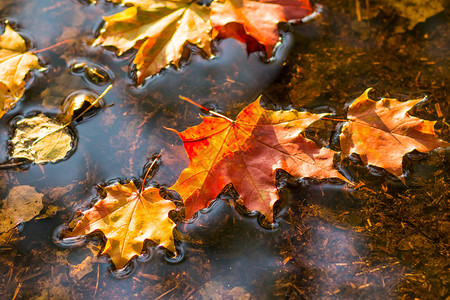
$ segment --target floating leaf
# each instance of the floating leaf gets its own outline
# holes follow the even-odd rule
[[[24,39],[9,26],[9,24],[6,24],[4,33],[0,37],[0,118],[9,110],[12,109],[18,100],[22,97],[25,90],[25,77],[31,69],[41,69],[37,56],[30,52],[26,52],[26,44]]]
[[[211,20],[214,30],[213,36],[218,36],[221,38],[233,38],[247,44],[248,53],[259,50],[266,50],[268,57],[272,57],[272,52],[275,46],[279,42],[278,23],[293,20],[300,20],[313,12],[310,4],[308,0],[262,0],[258,1],[244,0],[227,0],[223,1],[214,1],[211,5]]]
[[[176,209],[175,203],[164,199],[159,195],[159,189],[151,188],[144,190],[141,195],[137,189],[133,181],[123,185],[119,183],[116,185],[103,188],[107,194],[106,198],[102,199],[92,208],[84,212],[84,216],[77,224],[70,236],[86,235],[100,229],[107,238],[107,243],[102,254],[108,254],[111,258],[117,268],[123,268],[128,261],[135,256],[140,255],[142,251],[144,241],[147,239],[151,240],[172,252],[176,253],[172,231],[176,225],[168,216],[169,211]]]
[[[282,169],[295,176],[304,177],[329,178],[333,177],[345,179],[333,166],[333,159],[335,152],[329,149],[319,147],[312,141],[302,136],[302,132],[311,124],[324,116],[295,110],[285,111],[271,111],[263,109],[257,100],[248,106],[240,113],[235,121],[223,118],[209,117],[203,117],[203,122],[178,134],[182,140],[190,161],[189,167],[183,170],[178,180],[171,188],[180,194],[185,204],[186,210],[186,217],[190,218],[195,212],[207,206],[211,200],[215,199],[220,192],[228,183],[232,183],[248,209],[259,211],[272,221],[273,205],[278,199],[277,190],[275,184],[275,177],[277,169]]]
[[[247,44],[248,51],[266,50],[270,57],[275,46],[279,42],[278,23],[293,20],[300,20],[313,12],[308,0],[277,0],[271,1],[227,0],[223,2],[214,1],[210,7],[199,5],[196,1],[180,0],[128,0],[121,3],[134,5],[121,12],[104,18],[105,27],[93,45],[114,46],[119,50],[119,55],[132,48],[140,49],[134,60],[137,70],[137,83],[139,84],[147,77],[154,74],[171,64],[178,67],[185,45],[190,44],[195,45],[204,51],[206,55],[211,56],[211,42],[213,38],[227,38],[231,37]]]
[[[41,114],[31,118],[26,118],[18,122],[12,140],[11,140],[13,148],[12,155],[13,158],[24,158],[36,163],[56,162],[65,158],[68,152],[72,150],[73,139],[68,128],[58,123],[54,120]]]
[[[428,152],[439,147],[448,147],[450,144],[438,138],[434,130],[435,121],[429,121],[408,115],[408,111],[422,99],[411,100],[403,102],[393,99],[387,98],[376,101],[370,100],[368,96],[370,89],[368,89],[349,106],[347,119],[350,119],[343,128],[340,138],[342,157],[345,157],[353,153],[359,154],[364,164],[372,165],[383,168],[395,175],[399,177],[403,174],[402,163],[402,159],[404,155],[414,150],[421,152]]]
[[[134,61],[137,68],[137,82],[141,83],[145,78],[156,73],[171,64],[178,66],[184,47],[188,42],[204,50],[206,54],[210,55],[211,29],[209,18],[209,9],[192,1],[182,0],[177,1],[131,0],[122,3],[135,5],[123,11],[108,17],[104,17],[105,27],[93,45],[114,46],[119,49],[119,55],[134,47],[139,49]]]

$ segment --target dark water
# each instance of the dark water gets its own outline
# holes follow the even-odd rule
[[[426,155],[409,155],[404,160],[407,186],[383,171],[366,169],[357,159],[344,161],[343,172],[365,184],[356,191],[339,182],[319,182],[295,179],[280,173],[282,203],[277,224],[270,227],[257,217],[238,213],[231,200],[221,199],[189,223],[178,222],[184,256],[181,261],[172,261],[163,251],[155,250],[149,261],[136,263],[129,275],[108,271],[110,265],[105,257],[93,258],[84,277],[78,278],[73,272],[85,259],[93,256],[89,248],[102,243],[100,236],[85,246],[72,249],[57,247],[52,239],[56,227],[69,221],[76,210],[87,206],[96,194],[95,186],[116,179],[141,178],[144,166],[154,154],[164,150],[161,166],[152,180],[153,184],[171,186],[187,162],[179,138],[162,126],[183,130],[200,122],[198,109],[179,100],[178,96],[183,95],[232,117],[263,92],[266,107],[307,109],[316,112],[331,112],[344,117],[346,105],[370,86],[377,88],[373,97],[390,95],[403,99],[426,96],[430,99],[413,111],[415,115],[432,120],[439,119],[435,128],[442,139],[449,140],[449,131],[448,70],[449,21],[448,10],[410,29],[404,27],[404,20],[386,3],[370,7],[370,16],[358,21],[354,1],[324,1],[324,16],[310,24],[294,27],[284,39],[272,62],[265,64],[257,54],[247,55],[244,46],[232,40],[226,40],[217,45],[216,57],[210,62],[195,54],[181,70],[168,69],[135,88],[129,75],[132,53],[119,57],[99,47],[89,47],[101,22],[101,16],[120,11],[121,7],[102,1],[94,6],[78,1],[1,1],[0,18],[9,20],[19,32],[29,40],[31,49],[43,49],[62,41],[71,40],[59,46],[38,54],[48,70],[44,73],[34,73],[24,97],[15,108],[0,119],[0,159],[7,160],[10,123],[14,118],[39,111],[58,115],[63,100],[74,91],[85,90],[100,94],[107,83],[95,84],[85,73],[71,70],[72,65],[80,62],[101,67],[110,75],[113,88],[104,98],[105,105],[115,104],[75,127],[78,138],[76,151],[67,159],[54,164],[32,165],[23,170],[14,169],[0,170],[0,199],[4,198],[14,185],[31,185],[44,195],[44,211],[53,205],[58,208],[55,215],[21,224],[19,235],[0,246],[0,294],[7,299],[92,299],[122,298],[199,299],[400,298],[445,298],[448,294],[449,271],[448,168],[449,150],[438,150]],[[306,134],[318,143],[338,150],[336,122],[321,122]]]

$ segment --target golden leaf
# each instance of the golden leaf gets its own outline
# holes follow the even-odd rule
[[[107,194],[106,198],[102,199],[92,208],[84,212],[84,216],[77,224],[70,236],[78,236],[87,234],[99,230],[106,236],[107,242],[104,250],[101,254],[108,254],[111,258],[117,268],[122,268],[133,257],[141,254],[144,241],[148,239],[176,254],[172,230],[176,225],[168,216],[169,211],[174,210],[176,207],[174,203],[161,197],[157,188],[151,188],[144,190],[141,195],[137,189],[133,181],[123,185],[119,183],[116,185],[104,188]]]
[[[55,162],[66,157],[67,153],[72,149],[72,137],[67,127],[59,124],[54,120],[43,115],[39,115],[31,118],[25,118],[17,123],[17,127],[11,142],[13,146],[12,157],[15,158],[26,158],[36,163]]]
[[[6,24],[4,33],[0,37],[0,118],[9,110],[12,109],[17,101],[22,97],[25,90],[25,77],[31,69],[41,69],[36,55],[26,51],[26,44],[24,39],[7,24]]]

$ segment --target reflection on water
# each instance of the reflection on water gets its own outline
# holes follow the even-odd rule
[[[85,90],[100,94],[110,80],[115,87],[104,97],[105,107],[97,115],[77,124],[78,147],[70,158],[56,164],[32,165],[25,170],[12,169],[0,170],[0,200],[15,185],[31,185],[44,194],[43,218],[34,219],[0,239],[0,291],[9,298],[93,299],[120,298],[199,299],[260,299],[373,298],[410,297],[430,293],[437,297],[447,294],[442,266],[448,263],[443,245],[449,230],[445,207],[448,194],[448,151],[436,151],[423,157],[408,156],[404,161],[409,188],[397,180],[362,166],[357,159],[341,163],[348,174],[365,181],[356,190],[341,184],[288,179],[280,185],[283,199],[277,225],[272,228],[263,227],[257,213],[242,215],[230,200],[217,200],[208,211],[200,212],[192,222],[177,224],[184,257],[171,258],[161,249],[148,245],[148,250],[131,265],[130,270],[111,270],[107,258],[96,255],[103,242],[101,235],[91,236],[88,244],[72,250],[62,246],[84,245],[84,240],[59,240],[57,226],[68,223],[77,209],[86,207],[97,194],[95,186],[108,182],[142,176],[142,168],[154,154],[164,150],[161,165],[151,183],[170,186],[187,164],[185,153],[177,136],[162,127],[182,130],[200,122],[197,109],[179,100],[181,94],[232,118],[263,91],[268,106],[278,108],[307,108],[313,111],[344,113],[345,104],[371,84],[383,93],[388,91],[408,95],[426,92],[431,99],[416,111],[422,117],[436,119],[436,106],[448,120],[445,60],[445,47],[441,52],[433,50],[446,44],[448,25],[442,15],[407,33],[395,33],[396,19],[388,19],[384,9],[371,21],[355,21],[354,7],[338,1],[323,1],[327,9],[323,19],[309,25],[296,27],[294,34],[286,35],[274,61],[264,64],[256,53],[247,56],[244,46],[232,40],[226,40],[217,45],[217,57],[208,61],[195,54],[181,70],[168,69],[136,87],[131,84],[129,61],[132,53],[120,58],[100,47],[89,47],[103,15],[120,11],[122,7],[103,1],[95,5],[73,0],[7,1],[0,3],[0,17],[12,21],[34,49],[43,49],[60,42],[64,44],[38,54],[49,70],[34,75],[22,100],[0,120],[0,160],[7,160],[10,122],[17,116],[29,115],[36,111],[58,114],[65,98],[73,92]],[[333,138],[331,147],[337,149],[336,123],[322,122],[306,134],[324,146]],[[448,127],[438,121],[437,132],[448,141]],[[293,52],[283,62],[293,44]]]

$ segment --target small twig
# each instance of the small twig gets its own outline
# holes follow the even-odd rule
[[[10,272],[8,280],[7,285],[8,286],[12,278],[13,272],[14,272],[13,268],[10,268],[9,274]]]
[[[0,164],[0,169],[5,169],[18,166],[25,164],[27,164],[30,162],[28,161],[22,161],[24,162],[10,163]]]
[[[22,282],[21,282],[19,283],[18,284],[18,285],[14,293],[12,300],[15,300],[17,296],[22,285]]]
[[[163,152],[163,150],[162,148],[160,152],[157,156],[153,161],[151,165],[149,167],[144,177],[141,189],[140,194],[142,194],[144,190],[145,184],[147,177],[150,173],[153,168],[158,160],[161,156]]]
[[[96,284],[95,288],[94,297],[96,296],[98,290],[99,280],[99,264],[97,264],[97,277]]]
[[[357,19],[360,23],[362,19],[361,14],[360,5],[359,0],[357,0],[355,1],[356,9]]]
[[[184,296],[184,299],[188,299],[196,290],[195,288],[192,288],[192,290]]]
[[[88,107],[82,112],[73,120],[75,120],[79,118],[83,115],[94,106],[98,103],[99,100],[103,98],[106,94],[113,86],[111,83],[105,90],[96,100],[92,102],[90,106]],[[35,144],[39,142],[46,137],[52,134],[69,126],[72,122],[73,121],[71,121],[60,127],[55,129],[56,130],[51,131],[37,139],[32,143],[30,147],[35,145]]]
[[[41,49],[33,51],[32,52],[36,54],[42,52],[52,49],[61,45],[69,42],[74,41],[74,39],[67,39],[69,40],[65,40],[53,45],[46,48]]]
[[[229,121],[232,123],[236,122],[235,121],[219,113],[213,111],[201,105],[186,97],[180,95],[179,98],[188,102],[202,109],[207,111],[207,112],[211,114]]]
[[[165,296],[166,295],[174,290],[178,287],[178,283],[176,286],[162,294],[153,300],[158,300]]]

